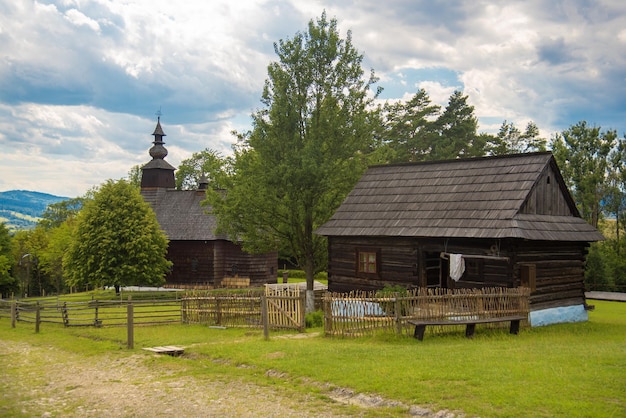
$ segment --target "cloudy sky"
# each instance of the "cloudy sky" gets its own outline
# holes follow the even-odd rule
[[[455,88],[467,94],[479,120],[481,131],[494,133],[505,119],[522,128],[532,119],[546,139],[580,121],[626,133],[626,3],[622,0],[529,0],[525,1],[363,0],[210,0],[173,1],[169,0],[0,0],[0,191],[24,189],[71,197],[79,196],[110,178],[123,178],[133,166],[150,161],[148,153],[159,108],[170,162],[175,166],[194,152],[209,148],[228,154],[234,139],[230,131],[250,129],[250,114],[260,106],[260,96],[269,63],[276,60],[272,43],[291,37],[324,12],[337,19],[342,38],[351,29],[354,45],[364,56],[365,73],[374,68],[384,90],[382,99],[393,100],[411,97],[420,87],[426,90],[434,102],[444,105]]]

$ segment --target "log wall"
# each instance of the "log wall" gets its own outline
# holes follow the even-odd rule
[[[214,241],[170,241],[168,249],[167,259],[172,261],[173,265],[171,271],[166,277],[166,281],[169,286],[174,287],[178,285],[213,286],[215,282],[214,267],[213,259],[214,245]]]
[[[386,286],[402,286],[407,288],[428,287],[463,288],[508,287],[522,286],[523,266],[532,266],[534,288],[530,298],[532,310],[561,306],[566,306],[584,303],[584,267],[588,243],[546,242],[515,240],[460,240],[395,238],[329,237],[329,290],[333,292],[347,292],[357,290],[371,291],[381,289]],[[449,266],[447,259],[440,257],[441,253],[457,253],[465,255],[466,272],[457,283],[448,278]],[[358,273],[358,251],[377,252],[379,265],[376,274]]]
[[[277,253],[255,254],[244,253],[239,246],[231,242],[225,241],[170,241],[167,258],[173,262],[172,270],[166,277],[166,282],[169,287],[181,286],[181,288],[187,288],[191,286],[206,287],[221,287],[221,282],[224,277],[231,277],[236,275],[250,278],[250,286],[258,286],[268,283],[277,283]]]
[[[215,242],[214,260],[214,276],[219,277],[220,281],[224,277],[237,275],[250,278],[250,286],[253,287],[262,285],[268,283],[277,283],[277,278],[278,264],[276,252],[261,254],[252,254],[242,251],[240,246],[229,241],[222,240]]]
[[[585,261],[588,249],[588,243],[562,242],[521,242],[516,245],[515,252],[515,268],[514,273],[516,282],[520,283],[522,272],[521,266],[525,264],[534,265],[536,270],[535,288],[531,294],[531,306],[533,310],[582,304],[585,302],[584,285]]]

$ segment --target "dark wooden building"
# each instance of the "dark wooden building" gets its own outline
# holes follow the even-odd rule
[[[153,134],[155,139],[149,152],[153,159],[142,167],[141,194],[154,210],[161,228],[169,238],[169,244],[167,258],[174,263],[172,269],[166,278],[166,285],[172,287],[221,287],[223,278],[236,276],[250,279],[250,285],[258,285],[277,282],[277,253],[251,254],[243,251],[238,243],[232,241],[227,236],[216,233],[217,222],[215,216],[210,214],[212,208],[202,205],[208,184],[205,180],[200,181],[199,190],[175,190],[174,172],[175,168],[164,160],[167,155],[163,140],[164,134],[159,121]]]
[[[586,317],[584,289],[584,268],[589,242],[605,239],[598,231],[582,219],[565,184],[552,154],[546,152],[528,154],[370,167],[330,220],[315,232],[328,237],[329,250],[329,290],[342,292],[356,289],[373,290],[386,286],[467,288],[527,286],[531,288],[531,311],[573,307],[574,313],[547,311],[552,317],[547,322],[559,322],[569,315]]]

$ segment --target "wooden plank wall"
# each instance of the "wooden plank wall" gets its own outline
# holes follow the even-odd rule
[[[536,278],[534,291],[531,296],[531,305],[533,310],[584,303],[584,269],[588,243],[545,242],[514,240],[502,240],[498,245],[497,254],[490,258],[494,251],[494,240],[451,240],[445,243],[443,239],[428,240],[380,238],[329,237],[329,290],[333,292],[347,292],[355,290],[370,291],[398,285],[411,288],[426,285],[426,255],[431,254],[435,259],[442,250],[451,253],[486,255],[484,259],[477,258],[466,263],[466,275],[459,281],[446,283],[447,287],[460,288],[509,287],[521,286],[521,266],[527,264],[535,265]],[[381,263],[378,274],[370,275],[357,273],[356,255],[358,250],[365,251],[370,250],[379,252]]]
[[[377,290],[387,286],[401,285],[405,286],[409,285],[417,287],[419,283],[419,274],[417,270],[418,252],[414,239],[395,239],[379,238],[375,239],[357,238],[329,237],[329,290],[336,292],[342,292],[354,290]],[[379,251],[380,257],[383,262],[380,266],[378,274],[357,274],[357,252],[368,250]]]
[[[169,245],[167,258],[174,263],[171,272],[166,278],[167,284],[174,287],[179,284],[194,285],[211,286],[215,284],[214,268],[213,263],[213,241],[204,242],[202,241],[170,241]]]
[[[277,283],[278,265],[277,256],[276,252],[261,254],[250,254],[242,251],[240,246],[228,241],[223,240],[215,242],[215,248],[214,259],[216,260],[214,266],[214,276],[220,279],[236,275],[250,278],[250,285],[254,287],[269,283]]]
[[[166,277],[167,286],[186,288],[196,286],[204,288],[211,287],[221,287],[222,278],[234,276],[232,267],[236,265],[237,275],[243,277],[250,277],[250,286],[258,286],[268,283],[277,283],[277,256],[276,252],[256,255],[243,252],[239,246],[228,241],[170,241],[167,258],[174,263],[172,270]]]
[[[356,290],[376,290],[387,286],[426,287],[428,274],[438,274],[438,272],[427,271],[427,267],[439,266],[440,253],[445,251],[453,253],[490,255],[494,244],[493,240],[461,240],[446,242],[442,239],[381,238],[329,237],[329,290],[337,292]],[[506,260],[480,260],[476,260],[480,270],[472,274],[468,273],[460,282],[446,284],[451,287],[465,288],[484,287],[513,287],[512,268]],[[357,263],[356,259],[358,251],[367,251],[368,249],[379,253],[381,263],[378,274],[372,275],[356,273]],[[447,269],[446,264],[442,268]]]
[[[533,310],[562,306],[576,305],[584,303],[584,282],[585,260],[588,248],[588,243],[540,242],[535,242],[519,245],[516,250],[515,279],[521,282],[521,264],[534,264],[536,269],[536,289],[531,295],[531,306]]]
[[[530,214],[552,215],[561,216],[573,216],[572,212],[558,183],[556,174],[550,166],[547,166],[544,172],[543,172],[524,203],[520,211],[521,213]]]

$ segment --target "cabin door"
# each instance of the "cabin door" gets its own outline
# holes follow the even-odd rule
[[[426,284],[428,288],[448,288],[449,261],[440,257],[440,252],[425,252],[425,258]]]

